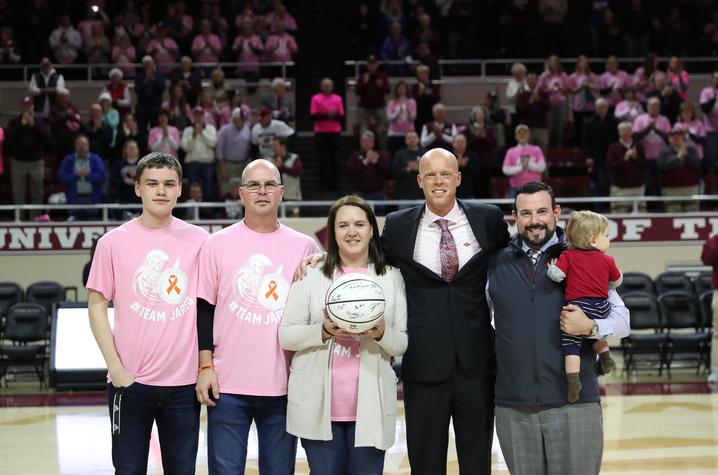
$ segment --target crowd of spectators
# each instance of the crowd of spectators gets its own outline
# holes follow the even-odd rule
[[[359,3],[358,32],[367,61],[355,80],[358,147],[348,156],[341,156],[340,139],[347,111],[330,78],[324,78],[310,104],[321,190],[336,191],[339,185],[339,160],[345,160],[353,191],[369,199],[413,199],[419,196],[413,182],[419,155],[428,148],[443,147],[456,153],[464,180],[458,192],[462,198],[502,197],[493,187],[498,178],[508,182],[507,196],[526,182],[548,176],[552,153],[567,149],[583,158],[577,168],[588,177],[593,195],[694,194],[701,190],[702,177],[715,174],[718,151],[718,78],[702,92],[698,105],[688,101],[689,75],[676,55],[663,65],[655,53],[647,53],[641,65],[629,73],[613,54],[607,57],[604,69],[594,72],[587,56],[579,56],[572,71],[565,71],[559,54],[549,56],[542,71],[519,63],[513,64],[503,107],[493,91],[462,122],[449,120],[438,78],[438,59],[471,53],[472,39],[457,35],[473,15],[489,14],[486,6],[493,3],[499,16],[506,10],[495,2],[406,2],[387,0],[378,16],[366,3]],[[184,165],[189,199],[196,202],[232,199],[236,194],[236,179],[250,159],[265,158],[275,161],[293,189],[286,197],[301,197],[302,161],[292,151],[296,110],[282,78],[276,78],[253,112],[240,94],[226,84],[226,72],[219,67],[197,67],[195,62],[287,60],[297,52],[296,23],[280,0],[275,0],[261,12],[252,1],[239,8],[236,2],[201,2],[197,15],[188,14],[188,2],[176,1],[164,5],[160,15],[150,10],[149,3],[129,1],[114,9],[100,1],[98,9],[87,8],[80,22],[72,13],[63,14],[47,42],[53,56],[40,58],[38,71],[32,74],[20,116],[13,119],[4,132],[4,151],[12,168],[13,199],[17,203],[40,203],[43,197],[42,182],[50,169],[69,202],[137,202],[128,188],[136,158],[150,151],[165,151],[178,157]],[[53,59],[62,63],[115,61],[96,100],[82,115],[73,104],[62,74],[53,66]],[[591,19],[617,17],[612,43],[620,51],[644,52],[656,42],[646,42],[624,28],[626,18],[651,17],[659,12],[638,0],[628,2],[590,1]],[[508,1],[510,12],[536,12],[552,36],[558,36],[568,10],[567,1]],[[10,60],[24,53],[12,41],[12,30],[0,28],[0,57]],[[242,64],[235,72],[251,80],[259,77],[258,65]],[[49,154],[54,156],[54,166],[41,167]],[[562,51],[560,38],[546,50]],[[601,32],[600,21],[591,24],[594,32]],[[673,18],[680,10],[666,9]],[[667,39],[665,45],[683,44]]]
[[[537,57],[552,53],[560,55],[577,55],[581,50],[590,52],[592,56],[642,56],[651,51],[661,55],[714,55],[718,50],[718,16],[711,1],[633,0],[593,0],[586,2],[570,2],[566,0],[459,0],[413,1],[388,0],[381,2],[360,1],[355,3],[353,30],[347,55],[351,59],[364,58],[371,54],[378,54],[382,59],[400,61],[410,58],[432,66],[420,57],[452,59]],[[405,75],[408,66],[394,65],[386,71],[391,75]]]
[[[228,1],[213,1],[191,2],[180,0],[157,2],[147,0],[58,2],[36,0],[32,2],[5,2],[0,7],[0,64],[34,64],[47,56],[60,65],[83,63],[114,63],[126,77],[134,77],[135,69],[131,65],[147,54],[153,58],[160,72],[167,74],[173,69],[169,64],[178,62],[184,55],[199,63],[291,61],[298,51],[296,38],[297,24],[281,0],[240,2]],[[258,78],[258,67],[248,66],[232,72],[251,79]],[[207,68],[204,72],[208,76],[213,68]],[[22,41],[14,40],[17,34]]]
[[[603,72],[594,73],[586,55],[577,57],[573,73],[565,71],[557,54],[547,58],[544,71],[529,70],[524,64],[514,63],[505,94],[508,102],[505,107],[498,107],[497,95],[493,91],[488,93],[483,103],[474,107],[465,122],[451,122],[441,101],[441,87],[433,82],[427,65],[416,67],[416,82],[410,90],[403,79],[395,80],[392,94],[385,74],[372,55],[368,57],[366,69],[356,78],[358,102],[357,122],[361,139],[359,150],[348,158],[347,164],[355,191],[374,198],[416,199],[409,175],[415,171],[415,159],[428,149],[440,147],[453,151],[459,160],[462,182],[458,193],[465,198],[509,197],[524,183],[540,179],[550,179],[551,158],[569,154],[568,167],[558,171],[585,178],[585,189],[573,189],[578,195],[589,191],[593,196],[694,195],[702,191],[705,177],[715,178],[718,155],[718,73],[714,74],[713,84],[702,89],[698,103],[688,101],[689,74],[676,56],[663,63],[651,52],[639,67],[628,73],[614,55],[607,58]],[[667,202],[666,210],[693,210],[696,202],[687,207],[678,202]],[[378,185],[380,172],[384,180],[394,180],[393,194],[389,184]],[[503,179],[509,182],[505,193],[495,188]],[[381,157],[384,150],[390,155],[388,164],[373,157]],[[617,202],[613,210],[626,210],[626,204]],[[376,154],[366,152],[370,145]]]

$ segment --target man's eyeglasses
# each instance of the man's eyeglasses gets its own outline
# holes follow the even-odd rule
[[[274,193],[282,185],[272,181],[271,182],[261,183],[255,182],[251,182],[241,185],[244,188],[251,193],[258,193],[263,186],[265,192],[270,193]]]

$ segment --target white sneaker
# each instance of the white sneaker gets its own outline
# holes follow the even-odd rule
[[[710,383],[718,383],[718,370],[712,370],[710,374],[707,379],[707,382]]]

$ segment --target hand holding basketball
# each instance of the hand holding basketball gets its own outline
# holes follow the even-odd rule
[[[339,327],[331,320],[327,311],[326,308],[323,310],[324,318],[323,326],[322,328],[323,332],[326,336],[325,340],[332,337],[341,336],[348,336],[352,335]]]
[[[382,339],[384,335],[385,329],[385,323],[383,317],[377,321],[376,325],[368,330],[365,331],[358,334],[358,336],[363,336],[370,337],[377,341]]]

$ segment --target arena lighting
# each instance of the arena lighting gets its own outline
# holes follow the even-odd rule
[[[50,352],[49,385],[60,389],[87,388],[106,388],[106,379],[107,369],[102,355],[95,341],[89,323],[87,302],[62,302],[57,305],[52,318],[52,332]],[[112,329],[114,321],[114,310],[111,306],[108,310],[108,318]]]

